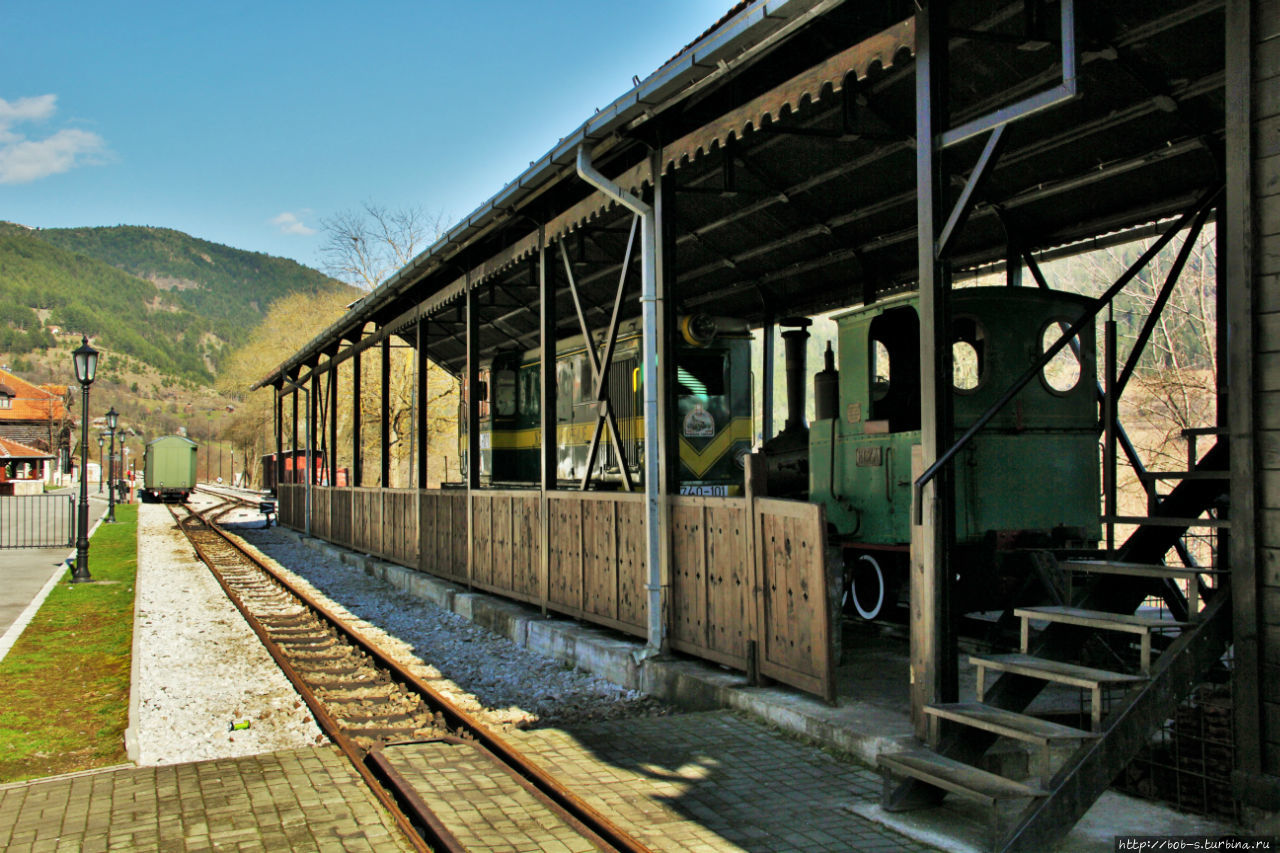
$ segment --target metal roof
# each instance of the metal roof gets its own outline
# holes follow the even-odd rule
[[[477,288],[482,354],[537,344],[537,281],[525,260],[535,254],[542,225],[558,290],[561,335],[578,331],[567,291],[566,256],[591,321],[603,325],[614,298],[631,216],[576,179],[570,162],[579,143],[593,147],[598,167],[627,189],[654,182],[650,145],[659,144],[669,238],[675,249],[666,280],[677,311],[739,316],[758,324],[774,317],[853,305],[913,286],[916,273],[915,114],[912,2],[795,1],[750,4],[575,131],[507,187],[258,384],[272,384],[335,351],[371,322],[412,339],[412,323],[424,316],[431,358],[456,371],[464,355],[462,318],[452,309],[467,288]],[[1083,6],[1078,34],[1080,98],[1010,126],[1005,149],[956,245],[961,265],[1002,259],[1011,244],[1042,250],[1170,215],[1222,178],[1224,25],[1221,0],[1121,0]],[[1051,86],[1059,73],[1054,31],[1031,39],[1024,30],[1023,3],[973,0],[952,3],[951,126]],[[948,169],[961,180],[975,162],[984,140],[978,137],[946,151]]]

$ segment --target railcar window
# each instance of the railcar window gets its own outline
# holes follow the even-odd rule
[[[972,391],[980,385],[985,372],[986,348],[985,330],[975,319],[967,317],[956,318],[953,324],[952,360],[953,366],[953,387],[958,391]]]
[[[1045,386],[1057,394],[1064,394],[1075,388],[1081,377],[1081,365],[1073,344],[1069,344],[1056,353],[1054,357],[1043,367],[1042,376]],[[1062,336],[1063,329],[1059,321],[1053,321],[1043,329],[1041,337],[1041,353],[1047,352]],[[1078,344],[1078,336],[1073,342]]]
[[[521,372],[518,404],[520,413],[525,416],[536,418],[540,413],[540,376],[539,372],[540,366],[525,367]]]
[[[720,352],[679,351],[677,358],[677,377],[680,396],[722,396],[725,392],[725,354]]]
[[[556,369],[556,376],[557,422],[567,422],[572,420],[575,389],[575,374],[573,362],[570,358],[557,362]]]
[[[585,403],[593,401],[594,387],[590,361],[585,353],[575,357],[574,362],[575,373],[574,382],[575,393],[574,397],[575,403]]]
[[[517,389],[515,372],[509,369],[496,370],[493,375],[494,391],[494,405],[497,416],[507,417],[515,414],[517,402]]]

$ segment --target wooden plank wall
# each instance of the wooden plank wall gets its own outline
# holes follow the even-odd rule
[[[638,493],[549,492],[550,537],[548,595],[545,605],[549,609],[636,635],[644,636],[647,616],[644,592],[646,569],[644,545],[644,497]]]
[[[765,591],[760,600],[760,669],[763,674],[834,701],[834,669],[836,661],[831,640],[832,620],[825,559],[825,518],[821,505],[773,499],[756,500],[757,554],[761,585]]]
[[[352,490],[352,531],[350,547],[355,550],[370,554],[383,555],[383,507],[382,490],[375,488],[358,488]]]
[[[527,491],[485,491],[472,493],[472,505],[475,516],[475,539],[473,543],[473,586],[521,600],[540,604],[539,581],[541,538],[539,534],[541,514],[539,493]]]
[[[673,648],[743,670],[749,667],[749,640],[755,636],[755,569],[748,550],[748,503],[742,499],[722,498],[678,497],[672,499],[671,642]]]
[[[461,490],[419,490],[419,558],[415,566],[420,570],[451,580],[465,583],[467,579],[467,558],[466,492]]]
[[[330,541],[452,580],[635,635],[645,636],[647,619],[644,495],[592,492],[555,492],[547,494],[550,534],[545,599],[541,576],[541,494],[530,490],[481,490],[470,493],[474,540],[467,543],[467,492],[460,490],[317,489],[313,529],[322,524]],[[740,669],[750,669],[753,647],[761,673],[831,699],[834,681],[824,559],[825,521],[820,507],[792,501],[732,498],[677,497],[672,499],[673,540],[668,602],[668,644],[677,650]],[[281,523],[303,529],[301,486],[281,487]],[[759,547],[752,547],[752,524]]]
[[[1261,733],[1263,744],[1262,771],[1280,777],[1280,3],[1269,0],[1254,7],[1252,62],[1252,144],[1254,245],[1253,272],[1255,319],[1253,338],[1257,368],[1254,398],[1256,457],[1259,461],[1257,531],[1259,615],[1258,645],[1261,668]]]

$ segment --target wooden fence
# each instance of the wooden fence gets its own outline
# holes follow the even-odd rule
[[[644,496],[629,493],[514,490],[401,490],[313,487],[312,535],[454,581],[638,636],[645,636],[647,616]],[[825,519],[820,505],[772,499],[672,497],[670,571],[665,579],[667,642],[674,649],[745,671],[755,667],[766,676],[834,700],[833,618],[825,557]],[[281,524],[304,529],[304,486],[281,485],[278,491]],[[545,561],[542,554],[543,541],[549,542]]]

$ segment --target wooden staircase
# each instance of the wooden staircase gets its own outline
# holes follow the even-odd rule
[[[1201,463],[1200,473],[1215,472],[1215,476],[1186,477],[1157,508],[1153,524],[1140,526],[1113,560],[1063,560],[1058,566],[1082,581],[1083,592],[1073,606],[1021,607],[1013,612],[1021,621],[1021,641],[1018,653],[969,656],[977,671],[976,701],[927,705],[923,710],[928,721],[929,747],[879,755],[878,762],[885,779],[884,809],[894,811],[937,805],[946,794],[963,798],[987,807],[994,851],[1045,851],[1070,829],[1225,652],[1230,641],[1230,596],[1225,575],[1200,610],[1197,579],[1207,570],[1164,566],[1159,563],[1179,529],[1165,520],[1193,520],[1218,499],[1226,454],[1214,447]],[[1089,729],[1066,726],[1023,713],[1031,702],[1050,683],[1086,690],[1090,700]],[[1010,738],[1041,750],[1044,779],[1021,783],[976,767],[998,738]],[[1174,589],[1173,582],[1189,580],[1189,593],[1179,609],[1186,618],[1171,618],[1138,609],[1150,593]],[[1129,666],[1100,668],[1084,662],[1085,646],[1104,637],[1127,639],[1115,659]],[[1065,748],[1073,750],[1055,770],[1052,757]],[[1157,652],[1154,638],[1163,636],[1166,646]],[[1011,815],[1010,803],[1022,809]]]

